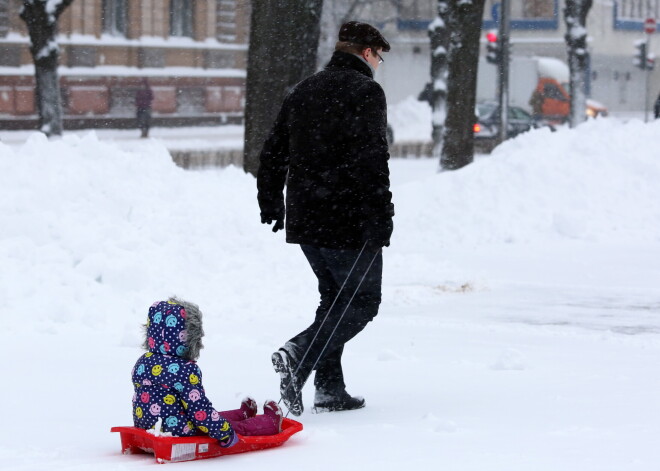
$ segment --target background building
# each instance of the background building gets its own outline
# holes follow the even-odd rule
[[[250,0],[75,0],[61,17],[58,41],[62,52],[59,71],[62,91],[65,127],[128,127],[134,125],[136,89],[144,76],[148,78],[154,91],[154,125],[204,124],[242,121],[243,116],[250,7]],[[337,31],[349,7],[353,7],[351,18],[370,22],[382,29],[393,47],[376,76],[385,89],[389,104],[420,94],[430,77],[430,57],[427,27],[436,14],[437,0],[364,0],[360,3],[346,0],[326,0],[323,13],[319,68],[327,62],[334,47]],[[594,0],[588,19],[588,41],[591,59],[588,94],[614,112],[639,111],[644,110],[646,73],[650,75],[649,96],[654,99],[660,90],[660,66],[649,74],[633,66],[634,42],[645,38],[643,23],[648,16],[660,20],[660,0]],[[34,94],[34,73],[26,28],[19,16],[21,0],[0,0],[0,128],[35,128],[37,122]],[[564,0],[512,0],[511,42],[512,46],[512,103],[529,109],[527,93],[515,93],[515,68],[535,56],[552,57],[566,61]],[[496,85],[495,66],[485,62],[485,49],[479,64],[478,99],[494,99]],[[487,31],[498,26],[500,1],[486,0],[483,28]],[[650,52],[660,51],[660,34],[650,36]]]
[[[155,96],[153,106],[154,124],[167,125],[195,124],[240,121],[243,115],[249,18],[249,0],[75,0],[60,18],[58,42],[61,50],[59,74],[63,101],[65,127],[122,127],[133,126],[135,114],[135,92],[143,77],[148,78]],[[37,120],[34,93],[34,73],[26,28],[19,16],[21,0],[0,0],[0,128],[34,128]]]
[[[640,111],[644,109],[645,91],[645,72],[633,66],[634,41],[646,39],[642,26],[646,18],[653,17],[660,23],[660,0],[594,0],[587,21],[588,42],[591,61],[588,88],[588,95],[606,105],[610,111]],[[417,96],[430,77],[430,58],[427,26],[436,14],[437,0],[402,0],[394,21],[383,19],[381,25],[392,40],[392,51],[386,55],[386,65],[378,70],[377,78],[383,86],[390,103],[395,103],[409,96]],[[566,30],[563,12],[566,0],[511,0],[511,35],[513,71],[517,61],[523,62],[534,56],[551,57],[568,61],[564,37]],[[485,37],[479,67],[478,99],[494,99],[496,87],[495,66],[485,62]],[[486,0],[483,26],[484,32],[498,27],[500,1]],[[660,64],[650,75],[650,96],[654,99],[660,90]],[[660,33],[650,35],[650,52],[660,53]],[[511,94],[515,104],[530,109],[526,97],[515,102],[515,90]]]

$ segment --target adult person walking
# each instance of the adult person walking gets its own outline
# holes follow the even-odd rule
[[[358,409],[365,406],[365,399],[347,394],[341,363],[344,344],[354,337],[377,315],[381,299],[382,267],[382,247],[389,246],[394,209],[389,188],[386,100],[381,86],[373,80],[373,74],[383,61],[382,53],[390,50],[390,45],[379,31],[371,25],[352,21],[341,26],[333,56],[325,69],[300,82],[287,96],[261,153],[257,181],[262,223],[273,224],[273,232],[283,229],[286,211],[286,241],[300,246],[318,280],[320,303],[313,323],[271,356],[274,368],[280,375],[280,393],[291,414],[298,416],[303,412],[301,389],[315,368],[315,411],[320,412]],[[287,183],[286,210],[282,192]]]

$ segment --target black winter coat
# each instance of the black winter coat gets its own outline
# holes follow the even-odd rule
[[[391,201],[388,162],[389,156],[386,135],[386,102],[383,90],[373,79],[371,68],[356,55],[336,51],[325,69],[300,82],[286,97],[272,130],[261,152],[257,182],[259,203],[262,217],[277,219],[285,214],[283,191],[286,181],[286,242],[338,249],[360,248],[367,238],[380,246],[389,245],[394,210]]]

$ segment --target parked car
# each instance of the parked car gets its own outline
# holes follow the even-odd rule
[[[499,135],[499,105],[494,102],[482,102],[477,104],[474,129],[475,146],[487,152],[491,151],[497,143]],[[527,131],[536,126],[534,119],[531,114],[519,107],[513,106],[508,107],[508,127],[506,137],[510,138]]]

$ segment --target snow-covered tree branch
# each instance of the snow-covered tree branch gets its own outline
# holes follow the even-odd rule
[[[564,12],[567,31],[565,38],[568,51],[568,59],[570,72],[569,87],[571,97],[570,122],[571,128],[586,120],[586,87],[589,58],[589,53],[587,49],[587,41],[586,18],[594,0],[567,0]]]
[[[448,68],[447,55],[449,44],[449,32],[447,26],[449,7],[447,0],[438,0],[437,10],[438,15],[429,26],[429,31],[431,55],[431,81],[426,90],[433,111],[432,122],[433,156],[439,159],[442,151],[442,141],[447,110],[447,86]]]

